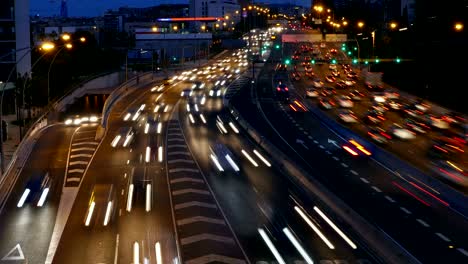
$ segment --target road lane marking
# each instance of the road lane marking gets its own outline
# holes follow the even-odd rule
[[[385,196],[386,199],[391,202],[393,203],[397,202],[395,200],[388,196]]]
[[[172,194],[174,196],[190,193],[200,194],[209,195],[211,194],[208,191],[204,190],[189,188],[185,189],[179,190],[176,191],[173,191]]]
[[[425,221],[420,219],[416,219],[416,221],[425,227],[430,227],[430,225],[426,222]]]
[[[196,169],[186,168],[176,168],[174,169],[169,169],[169,173],[184,172],[193,172],[197,173],[200,172]]]
[[[230,237],[205,233],[201,233],[203,234],[199,234],[183,238],[180,239],[182,245],[186,245],[198,242],[204,240],[210,240],[224,243],[229,244],[235,244],[235,240]]]
[[[344,239],[347,244],[351,246],[352,247],[350,248],[357,249],[357,247],[355,243],[351,241],[351,239],[347,236],[345,235],[343,231],[336,226],[325,214],[316,206],[313,207],[314,211],[316,211],[338,234],[338,235]]]
[[[184,142],[184,139],[180,138],[170,138],[166,141],[179,141]]]
[[[85,161],[72,161],[74,162],[69,162],[69,166],[78,165],[86,165],[89,163]]]
[[[194,161],[190,159],[177,159],[173,160],[169,160],[167,161],[169,164],[181,162],[182,163],[187,163],[194,164]]]
[[[319,148],[324,149],[326,148],[322,145],[319,145]]]
[[[447,237],[444,235],[440,233],[434,233],[443,240],[447,242],[448,242],[452,241]]]
[[[11,249],[1,260],[4,261],[14,261],[23,260],[25,259],[24,254],[19,243]]]
[[[358,175],[359,175],[356,171],[352,170],[350,170],[351,173],[357,176]]]
[[[404,207],[400,207],[401,210],[407,214],[411,214],[413,213]]]
[[[370,187],[375,190],[375,191],[380,193],[383,191],[381,190],[377,187],[375,186]]]
[[[186,208],[191,207],[197,206],[200,207],[216,209],[216,205],[211,203],[200,202],[196,201],[193,201],[189,202],[181,203],[174,205],[174,209],[177,210]]]
[[[97,145],[100,143],[93,141],[89,142],[82,142],[74,143],[73,142],[72,147],[74,146],[85,145]]]
[[[362,177],[360,177],[360,180],[368,184],[370,183],[368,180]]]
[[[84,169],[71,169],[73,170],[68,170],[68,173],[83,173],[84,171]]]
[[[308,138],[312,140],[314,138],[312,136],[308,136]]]
[[[341,163],[341,167],[342,166],[345,168],[349,167],[347,164],[343,163]]]
[[[81,178],[79,177],[69,177],[71,178],[67,178],[66,182],[80,182],[81,180]]]
[[[339,161],[339,158],[335,156],[331,157],[336,161]]]
[[[80,148],[71,149],[71,152],[86,151],[94,151],[95,149],[96,148],[82,147]]]
[[[307,253],[303,247],[292,233],[288,228],[283,228],[283,231],[293,245],[296,249],[301,255],[303,257],[307,264],[313,264],[313,260],[311,258]]]
[[[226,225],[223,219],[207,217],[203,216],[195,216],[193,217],[186,218],[178,220],[177,221],[177,225],[180,226],[181,226],[198,222],[202,222],[221,225]]]
[[[332,153],[331,152],[327,150],[326,153],[326,154],[331,155]]]
[[[236,258],[221,255],[215,254],[210,254],[202,256],[192,259],[184,260],[184,263],[189,264],[196,264],[215,263],[238,264],[247,264],[244,260]],[[179,263],[175,261],[174,261],[174,263]]]
[[[171,152],[166,153],[169,155],[184,155],[191,156],[189,152],[181,151],[173,151]]]
[[[276,248],[271,240],[266,233],[262,228],[259,228],[258,231],[260,235],[275,258],[279,264],[286,264],[286,263]]]
[[[332,244],[312,221],[298,206],[295,206],[294,208],[295,210],[301,217],[312,229],[322,240],[330,249],[335,249],[334,245]]]
[[[70,159],[81,157],[84,157],[89,158],[93,156],[90,154],[76,154],[74,155],[70,155]]]
[[[173,145],[168,145],[168,148],[176,148],[180,147],[183,148],[187,148],[187,146],[183,144],[171,144]]]
[[[310,134],[306,131],[302,132],[306,135]]]
[[[173,179],[169,182],[172,184],[183,182],[189,182],[204,183],[203,180],[195,178],[183,177],[179,178]]]
[[[314,140],[312,141],[316,144],[320,143],[316,140]]]
[[[114,264],[117,264],[118,260],[118,256],[119,240],[119,234],[117,234],[116,237],[116,243],[114,259]]]

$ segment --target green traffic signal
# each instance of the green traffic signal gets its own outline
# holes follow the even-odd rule
[[[354,50],[357,50],[357,47],[354,47]]]
[[[368,63],[367,59],[365,62],[366,66]]]
[[[275,48],[278,49],[280,48],[280,45],[276,44],[278,45],[275,45]]]
[[[347,48],[343,46],[341,49],[343,51],[347,50],[345,49]]]
[[[375,59],[375,62],[376,64],[380,62],[380,60],[379,59]]]
[[[346,43],[342,43],[342,46],[345,47],[346,45]]]
[[[311,60],[311,63],[314,64],[315,64],[315,60]]]
[[[358,62],[358,60],[357,59],[353,59],[353,64],[357,64]]]
[[[396,63],[400,63],[401,61],[401,59],[397,57],[396,59]]]
[[[351,55],[351,51],[347,51],[349,52],[346,54]]]
[[[336,59],[333,59],[332,62],[332,64],[336,64],[337,60],[336,62]]]
[[[286,59],[285,62],[285,64],[289,65],[290,64],[290,60],[288,59]]]

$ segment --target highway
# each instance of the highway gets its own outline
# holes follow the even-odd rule
[[[274,95],[275,81],[278,77],[271,60],[256,65],[257,70],[251,71],[246,50],[228,52],[202,66],[139,86],[118,100],[111,109],[103,139],[97,138],[98,128],[96,122],[62,123],[47,128],[35,146],[13,189],[0,218],[0,263],[131,263],[136,264],[193,263],[343,263],[355,264],[386,263],[371,245],[367,244],[348,223],[341,219],[318,197],[292,179],[281,162],[274,162],[276,153],[268,153],[250,137],[227,107],[227,101],[261,134],[353,209],[424,263],[464,263],[468,259],[466,220],[428,187],[392,171],[365,155],[354,157],[342,149],[342,144],[349,144],[323,124],[306,109],[312,106],[302,98],[306,84],[299,84],[291,94],[306,111],[292,111],[289,105],[277,101]],[[46,173],[51,180],[48,184],[50,192],[40,208],[22,197],[27,186],[35,193],[31,179],[41,179]],[[277,60],[281,51],[273,49],[270,58]],[[251,74],[256,75],[256,82],[251,85]],[[262,38],[259,32],[253,39]]]
[[[284,152],[294,158],[298,163],[315,176],[327,187],[362,215],[382,229],[424,263],[460,263],[466,261],[467,254],[463,246],[467,244],[466,237],[466,219],[450,208],[427,187],[416,182],[404,180],[398,175],[381,166],[372,160],[365,157],[355,158],[341,148],[346,142],[322,124],[309,112],[295,112],[287,105],[279,103],[275,100],[273,91],[274,65],[267,63],[257,82],[257,96],[262,110],[268,122],[263,121],[254,115],[248,114],[259,110],[255,106],[247,104],[250,93],[246,89],[242,90],[237,103],[234,97],[233,104],[250,123],[271,141],[276,143]],[[280,56],[279,52],[273,52],[272,57]]]

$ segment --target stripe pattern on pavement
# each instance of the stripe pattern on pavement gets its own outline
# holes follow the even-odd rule
[[[95,140],[95,136],[97,128],[97,126],[84,126],[79,128],[72,138],[69,154],[65,181],[64,186],[67,187],[78,187],[80,184],[84,173],[95,151],[99,144],[99,142]]]
[[[176,227],[180,244],[183,263],[191,264],[214,263],[223,263],[242,264],[247,263],[244,257],[243,253],[216,202],[189,150],[184,138],[179,124],[177,120],[171,120],[168,125],[167,144],[167,169]]]

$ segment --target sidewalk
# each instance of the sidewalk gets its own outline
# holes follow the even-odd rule
[[[13,123],[17,118],[16,114],[11,114],[13,115],[5,115],[1,118],[7,123],[7,139],[3,143],[4,154],[5,164],[4,168],[7,169],[8,165],[9,165],[14,153],[18,146],[20,142],[20,129],[18,125],[13,124]]]

